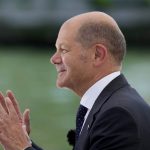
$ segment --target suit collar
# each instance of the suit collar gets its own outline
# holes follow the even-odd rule
[[[85,123],[82,131],[76,146],[78,147],[78,145],[83,145],[80,143],[84,142],[81,140],[84,139],[87,133],[87,130],[91,130],[90,129],[93,123],[94,119],[94,117],[99,110],[100,110],[103,105],[109,98],[114,92],[123,87],[127,85],[129,85],[127,81],[123,75],[122,74],[120,75],[109,83],[104,89],[98,97],[94,104],[88,117]]]
[[[98,97],[94,104],[90,114],[93,115],[96,113],[97,113],[97,112],[101,107],[108,99],[114,92],[123,87],[126,85],[128,85],[128,83],[124,76],[122,74],[120,75],[109,83],[104,89]]]
[[[94,104],[96,100],[105,87],[114,79],[118,76],[120,75],[120,71],[116,71],[118,72],[114,72],[110,74],[109,74],[101,79],[99,80],[87,90],[81,99],[80,104],[86,107],[90,111]]]

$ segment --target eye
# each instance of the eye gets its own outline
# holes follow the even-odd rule
[[[62,53],[64,54],[68,52],[66,49],[62,49]]]

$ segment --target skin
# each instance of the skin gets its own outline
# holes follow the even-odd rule
[[[121,70],[121,66],[116,65],[116,64],[111,55],[107,47],[101,43],[97,43],[86,49],[82,46],[80,42],[76,40],[77,32],[82,23],[83,23],[90,19],[95,19],[95,22],[99,16],[102,22],[104,21],[106,23],[112,24],[113,27],[118,28],[118,27],[115,21],[109,16],[103,13],[95,12],[91,12],[93,13],[88,13],[74,17],[64,23],[61,28],[56,42],[56,51],[54,55],[53,55],[51,59],[51,63],[54,64],[58,73],[57,80],[57,86],[63,88],[61,87],[66,87],[74,91],[77,95],[82,96],[88,88],[103,77],[115,71]]]
[[[18,150],[26,148],[31,146],[30,140],[28,136],[30,132],[30,126],[29,113],[29,109],[26,109],[22,115],[20,111],[19,106],[15,97],[13,93],[9,90],[6,94],[6,98],[0,91],[0,141],[3,146],[5,150]]]
[[[101,43],[95,43],[86,49],[80,42],[76,40],[78,30],[82,24],[89,20],[94,20],[95,22],[99,20],[103,23],[104,22],[110,24],[119,31],[119,29],[115,21],[109,16],[103,13],[99,12],[91,12],[76,16],[65,22],[60,29],[56,43],[56,50],[55,54],[51,58],[51,63],[55,65],[57,72],[57,86],[62,88],[63,86],[72,90],[78,95],[82,97],[89,87],[90,87],[99,80],[105,76],[113,72],[121,70],[121,65],[118,65],[110,53],[108,47]],[[5,150],[19,150],[24,149],[31,146],[28,135],[30,132],[30,126],[29,111],[27,108],[22,116],[16,99],[12,91],[7,91],[6,97],[0,92],[0,143],[4,146]]]

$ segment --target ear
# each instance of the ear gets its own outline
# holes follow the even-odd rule
[[[107,51],[108,51],[106,47],[104,45],[100,44],[96,44],[95,47],[95,59],[94,64],[95,66],[99,66],[103,63],[104,63],[105,60],[107,55]]]

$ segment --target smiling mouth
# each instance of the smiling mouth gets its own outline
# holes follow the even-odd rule
[[[58,74],[61,73],[65,72],[67,70],[60,70],[59,69]]]

